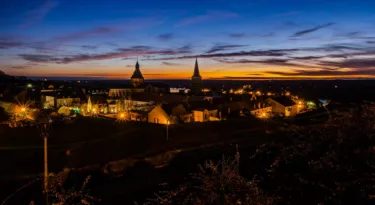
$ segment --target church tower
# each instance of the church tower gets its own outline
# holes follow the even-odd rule
[[[192,77],[192,83],[191,92],[194,94],[198,94],[202,92],[202,77],[200,75],[199,70],[198,63],[197,59],[196,59],[194,71],[194,73]]]
[[[140,85],[144,83],[144,79],[142,74],[140,70],[140,65],[139,67],[138,59],[135,66],[135,69],[132,76],[131,77],[131,83],[134,87],[138,87]]]

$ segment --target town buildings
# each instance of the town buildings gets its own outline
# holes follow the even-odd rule
[[[155,83],[144,79],[139,61],[136,61],[133,73],[128,81],[96,82],[79,81],[75,82],[65,81],[35,81],[28,82],[24,80],[17,86],[0,86],[0,100],[14,101],[18,103],[28,101],[28,106],[43,109],[57,110],[62,107],[67,107],[75,112],[79,112],[84,115],[97,114],[115,118],[122,115],[124,120],[163,124],[173,124],[224,120],[233,117],[246,117],[253,116],[259,118],[268,118],[276,116],[292,117],[307,109],[309,105],[292,94],[287,86],[278,91],[272,89],[271,84],[265,87],[256,87],[256,83],[251,86],[247,83],[234,87],[228,87],[224,91],[224,85],[220,87],[203,87],[202,81],[197,58],[193,68],[193,74],[190,81],[191,86],[189,90],[187,84],[175,86],[172,90],[166,83]]]

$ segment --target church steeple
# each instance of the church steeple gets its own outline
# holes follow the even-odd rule
[[[194,72],[193,77],[201,77],[199,72],[199,68],[197,59],[196,57]]]
[[[140,70],[140,66],[138,60],[138,58],[135,66],[135,69],[132,76],[131,77],[131,82],[134,87],[138,87],[139,85],[143,84],[144,80],[143,76]]]
[[[199,68],[197,58],[195,62],[194,73],[192,77],[192,83],[191,92],[194,94],[200,94],[202,91],[202,78],[199,72]]]

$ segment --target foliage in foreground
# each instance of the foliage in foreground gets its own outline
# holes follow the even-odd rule
[[[208,205],[225,204],[229,205],[233,204],[256,205],[267,205],[271,204],[275,201],[275,197],[267,197],[257,186],[254,180],[247,180],[239,174],[239,165],[240,155],[238,151],[237,152],[234,159],[229,158],[225,160],[224,155],[222,160],[216,163],[212,161],[207,161],[205,164],[200,166],[201,173],[193,174],[188,183],[181,186],[174,190],[158,194],[156,199],[145,204],[163,204],[167,205],[178,204],[191,204]]]
[[[243,165],[256,168],[255,173],[241,173],[250,178],[256,174],[261,180],[256,185],[254,180],[250,181],[245,180],[238,172],[239,160],[238,152],[234,161],[223,160],[217,164],[210,162],[202,166],[202,172],[189,181],[193,181],[163,196],[159,196],[153,204],[277,204],[289,204],[375,204],[375,105],[368,103],[349,110],[330,113],[330,120],[323,125],[315,125],[311,127],[290,127],[287,136],[277,139],[270,143],[259,146],[255,154],[251,157],[250,162]],[[259,189],[266,190],[269,197],[263,194]]]
[[[371,104],[366,104],[350,110],[346,112],[333,112],[328,122],[323,127],[305,128],[292,127],[290,136],[285,140],[279,140],[279,142],[261,146],[253,160],[267,160],[272,162],[270,167],[261,184],[263,188],[274,193],[281,198],[283,202],[297,204],[374,204],[375,186],[375,105]]]

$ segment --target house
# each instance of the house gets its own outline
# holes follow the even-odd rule
[[[175,124],[175,121],[173,121],[169,114],[162,108],[162,105],[156,105],[148,114],[148,123],[163,124]]]
[[[298,107],[297,103],[296,103],[288,97],[286,96],[279,96],[277,97],[272,97],[268,99],[268,100],[272,107],[272,111],[275,115],[276,114],[282,115],[287,117],[294,116],[298,113]]]
[[[265,103],[258,103],[258,104],[254,109],[250,110],[250,114],[256,117],[262,118],[266,116],[269,116],[272,112],[272,106],[267,102]]]
[[[214,104],[207,101],[202,101],[200,102],[191,102],[187,103],[188,111],[189,109],[192,113],[193,121],[196,122],[218,121],[220,120],[220,119],[218,111],[218,107]]]
[[[167,120],[171,124],[184,123],[193,121],[192,114],[193,113],[189,112],[184,103],[170,103],[168,104],[159,104],[155,106],[154,107],[148,114],[149,118],[148,123],[166,124]]]
[[[42,92],[41,95],[41,102],[44,108],[52,107],[56,107],[57,108],[63,106],[68,106],[79,105],[81,101],[81,99],[85,98],[81,90],[69,89],[65,89],[61,90],[56,90],[49,92]]]
[[[268,102],[268,97],[264,96],[256,96],[255,94],[251,95],[247,94],[243,94],[241,95],[232,95],[227,97],[224,102],[218,103],[219,105],[221,116],[224,118],[229,116],[233,117],[244,116],[248,116],[252,115],[257,117],[262,116],[266,114],[268,117],[272,112],[272,108],[270,104]]]

